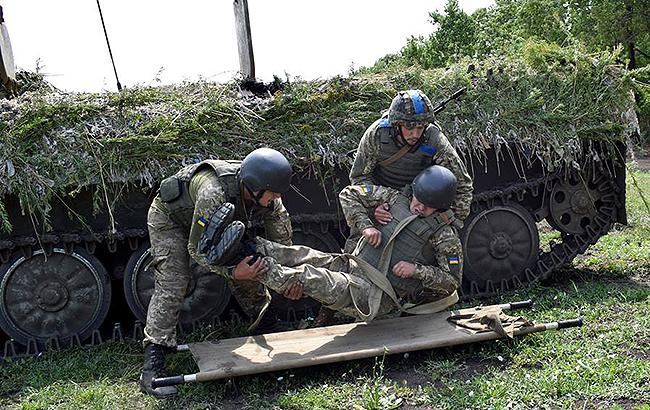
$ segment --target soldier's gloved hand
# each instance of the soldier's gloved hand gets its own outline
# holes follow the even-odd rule
[[[283,293],[283,296],[287,298],[292,300],[296,300],[300,299],[305,296],[303,295],[304,287],[303,283],[299,281],[296,281],[287,287]]]
[[[370,227],[365,229],[361,232],[366,239],[369,244],[375,248],[379,246],[381,242],[382,236],[380,231],[373,227]]]
[[[249,263],[253,257],[252,255],[244,258],[235,268],[232,275],[234,280],[258,280],[259,276],[263,275],[267,272],[268,268],[266,263],[262,257],[258,258],[254,263],[249,265]]]
[[[402,278],[410,278],[414,275],[416,267],[415,264],[404,261],[401,261],[394,265],[392,270],[395,275]]]
[[[375,207],[374,216],[377,222],[384,225],[392,221],[392,215],[389,210],[390,210],[390,206],[387,202]]]

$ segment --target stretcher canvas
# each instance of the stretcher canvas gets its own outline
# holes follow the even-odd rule
[[[190,344],[189,349],[200,370],[196,375],[196,381],[205,381],[302,367],[365,358],[387,354],[393,354],[497,339],[503,336],[486,328],[483,332],[477,333],[447,321],[451,315],[466,315],[490,309],[500,309],[499,305],[485,307],[473,307],[457,311],[379,320],[368,323],[356,323],[262,335],[196,343]],[[515,331],[514,335],[528,333],[527,328],[533,329],[537,326],[526,326]]]

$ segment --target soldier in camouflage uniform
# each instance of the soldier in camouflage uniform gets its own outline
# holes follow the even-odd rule
[[[155,282],[154,293],[149,304],[144,334],[145,356],[144,369],[140,384],[143,391],[160,398],[176,394],[176,388],[172,386],[152,389],[151,379],[164,376],[164,352],[176,346],[176,328],[179,314],[191,275],[190,258],[214,272],[226,278],[238,302],[253,317],[257,317],[270,298],[268,291],[258,283],[239,279],[236,269],[211,264],[204,254],[198,252],[197,247],[208,222],[213,214],[224,207],[223,203],[230,202],[231,217],[239,221],[226,228],[243,229],[254,221],[263,221],[267,238],[281,244],[291,245],[292,230],[289,216],[280,198],[289,187],[292,173],[291,165],[283,155],[273,149],[261,148],[252,152],[242,161],[209,160],[185,167],[175,175],[162,181],[159,193],[153,201],[148,214],[148,223]]]
[[[456,199],[450,208],[461,223],[469,214],[472,197],[472,180],[458,154],[435,121],[434,108],[426,95],[421,90],[408,90],[399,92],[393,100],[387,113],[371,125],[362,136],[349,177],[352,184],[359,185],[365,184],[378,185],[399,189],[411,183],[416,175],[424,169],[435,164],[443,166],[452,171],[458,180]],[[376,215],[378,222],[384,223],[390,220],[390,214],[379,207]],[[347,251],[357,243],[354,239],[345,246]]]
[[[444,309],[458,300],[456,289],[461,285],[462,259],[460,242],[455,227],[460,224],[449,209],[454,199],[457,181],[453,173],[442,166],[431,166],[420,173],[411,185],[400,191],[392,188],[370,185],[351,185],[340,193],[341,204],[348,223],[363,233],[364,239],[353,254],[329,254],[303,246],[284,246],[259,237],[255,239],[256,251],[263,256],[250,266],[245,275],[248,279],[260,281],[276,291],[295,296],[305,294],[318,300],[330,309],[339,311],[356,319],[366,321],[396,311],[427,313]],[[367,212],[382,203],[389,203],[394,218],[385,225],[374,225]]]
[[[434,108],[427,96],[420,90],[399,91],[392,101],[388,111],[366,130],[360,141],[349,177],[352,184],[359,185],[367,184],[384,186],[399,189],[411,183],[416,175],[427,167],[436,164],[446,167],[454,173],[458,181],[456,198],[450,209],[461,224],[469,214],[472,197],[472,180],[459,156],[435,121]],[[388,223],[392,218],[388,204],[384,203],[371,211],[376,221],[381,224]],[[361,237],[361,232],[351,225],[350,234],[345,246],[345,252],[352,252]],[[327,325],[331,320],[334,312],[322,307],[313,326]]]

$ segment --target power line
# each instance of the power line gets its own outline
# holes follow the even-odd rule
[[[97,4],[99,11],[100,16],[107,44],[110,57],[115,75],[117,83],[117,89],[122,92],[122,87],[118,77],[114,60],[111,49],[110,44],[107,33],[99,0],[97,0]]]

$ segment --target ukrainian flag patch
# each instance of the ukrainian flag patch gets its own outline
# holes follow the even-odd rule
[[[459,258],[460,257],[448,257],[448,261],[449,265],[458,265],[460,261]]]
[[[201,227],[205,228],[205,227],[207,224],[207,220],[205,218],[201,217],[200,216],[197,220],[197,225],[198,223]]]

